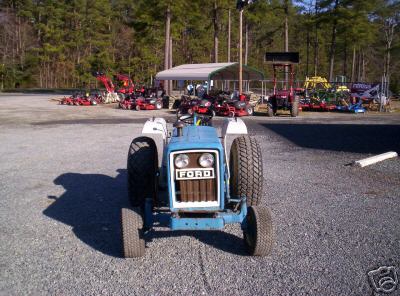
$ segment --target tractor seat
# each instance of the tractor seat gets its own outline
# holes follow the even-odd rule
[[[157,103],[156,102],[156,98],[147,98],[145,99],[146,103],[153,104]]]
[[[235,101],[234,104],[235,108],[238,109],[244,109],[246,105],[247,104],[243,101]]]

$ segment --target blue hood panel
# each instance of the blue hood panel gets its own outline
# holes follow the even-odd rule
[[[220,166],[218,169],[220,173],[219,178],[220,190],[219,194],[220,198],[220,203],[219,207],[211,209],[202,209],[205,210],[220,210],[224,209],[224,200],[225,184],[224,180],[225,174],[225,169],[224,150],[215,128],[207,126],[187,126],[183,128],[183,136],[178,137],[175,129],[172,137],[166,148],[166,152],[165,156],[167,157],[168,165],[167,175],[169,187],[170,205],[172,205],[174,196],[172,195],[171,186],[170,184],[173,182],[173,178],[169,169],[171,167],[170,158],[170,154],[175,151],[196,150],[218,150],[219,154],[219,162]],[[179,209],[171,208],[171,211],[178,211]],[[185,210],[198,210],[198,208],[193,209],[187,208]]]
[[[176,137],[176,130],[174,130],[173,136],[168,146],[168,152],[179,150],[192,149],[217,149],[222,151],[223,147],[219,138],[216,130],[214,127],[206,126],[187,126],[183,128],[183,136],[179,137]]]

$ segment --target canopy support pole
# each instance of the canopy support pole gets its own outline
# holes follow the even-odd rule
[[[263,81],[261,81],[262,83],[262,89],[261,98],[261,102],[263,105],[264,91],[264,85]]]

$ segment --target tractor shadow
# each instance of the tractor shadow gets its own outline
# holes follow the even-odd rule
[[[130,206],[128,201],[126,179],[127,181],[127,173],[126,169],[119,169],[117,177],[111,177],[106,175],[98,174],[65,173],[54,179],[53,183],[64,187],[65,191],[61,196],[48,196],[48,200],[54,200],[43,212],[44,215],[72,227],[72,231],[79,240],[96,250],[104,254],[115,257],[122,257],[121,229],[120,222],[121,208]],[[206,244],[226,252],[239,255],[246,255],[243,239],[234,235],[221,231],[160,231],[157,226],[154,231],[152,231],[146,235],[146,240],[156,240],[163,237],[169,237],[190,236]]]
[[[354,153],[368,153],[377,154],[390,151],[400,152],[400,125],[367,124],[307,124],[265,123],[260,125],[285,138],[297,146],[305,148],[338,151]]]
[[[72,230],[76,237],[96,250],[108,255],[116,257],[120,257],[122,248],[121,244],[120,215],[121,208],[129,206],[127,198],[126,182],[127,174],[125,169],[117,170],[118,174],[115,178],[106,175],[98,174],[90,174],[66,173],[59,176],[53,181],[55,185],[60,185],[64,187],[65,191],[60,197],[48,196],[48,198],[55,201],[48,208],[43,211],[44,215],[68,225],[72,227]]]

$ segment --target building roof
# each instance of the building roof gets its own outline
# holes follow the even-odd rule
[[[174,67],[170,69],[159,72],[155,75],[157,80],[239,80],[239,63],[206,63],[202,64],[185,64],[178,66]],[[263,80],[265,75],[260,71],[245,65],[243,65],[243,80]]]

